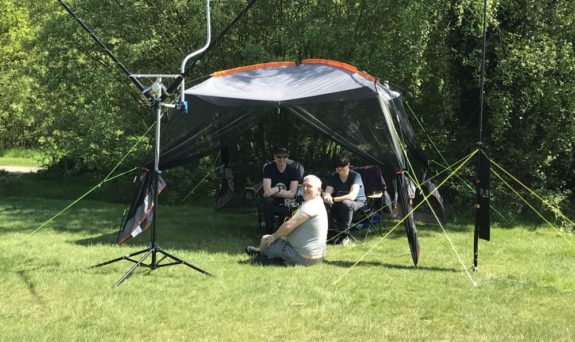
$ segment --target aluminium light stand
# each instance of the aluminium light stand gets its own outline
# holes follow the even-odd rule
[[[133,75],[132,77],[138,78],[143,77],[157,79],[150,88],[144,91],[148,91],[152,98],[151,105],[155,110],[156,116],[155,143],[154,168],[153,179],[153,204],[154,202],[150,244],[148,248],[117,258],[98,264],[92,267],[101,267],[118,261],[125,260],[131,261],[135,264],[116,282],[115,287],[120,285],[139,267],[146,267],[152,270],[157,268],[180,264],[183,264],[205,275],[211,275],[211,274],[195,266],[190,263],[163,250],[158,246],[156,241],[157,215],[159,187],[159,179],[161,172],[159,169],[160,149],[160,127],[162,111],[163,108],[176,108],[178,105],[161,103],[163,89],[162,78],[166,77],[173,78],[177,78],[181,75]],[[144,254],[142,258],[138,260],[133,259],[133,256]],[[171,259],[172,262],[160,263],[167,258]],[[143,262],[151,255],[151,261],[148,263]],[[162,255],[158,261],[158,254]]]
[[[181,72],[177,75],[165,75],[161,74],[151,75],[135,75],[131,73],[120,63],[118,59],[95,34],[92,30],[88,28],[62,0],[58,0],[65,9],[66,9],[103,49],[122,69],[143,94],[147,97],[156,114],[155,148],[153,182],[154,182],[153,204],[154,202],[150,246],[148,248],[114,259],[98,264],[92,267],[99,267],[123,260],[127,260],[134,263],[133,267],[116,282],[115,287],[121,285],[134,271],[138,266],[147,267],[153,270],[157,268],[179,264],[183,264],[205,275],[211,275],[211,274],[191,264],[184,260],[166,252],[157,246],[156,239],[156,223],[158,202],[160,170],[159,171],[160,148],[160,131],[161,117],[163,108],[175,108],[188,113],[188,106],[184,96],[185,84],[185,71],[186,63],[191,59],[198,56],[206,51],[210,45],[211,39],[210,0],[206,0],[206,9],[207,33],[206,42],[204,46],[198,50],[186,56],[181,64]],[[171,91],[176,89],[178,85],[180,86],[181,96],[177,104],[168,104],[162,102]],[[147,89],[139,82],[139,78],[155,78],[155,82]],[[172,78],[176,80],[169,89],[163,94],[165,88],[162,83],[162,78]],[[131,257],[144,254],[140,260],[136,260]],[[171,259],[171,262],[160,264],[166,258]],[[147,263],[143,262],[151,255],[151,262]],[[158,261],[158,254],[163,255]]]

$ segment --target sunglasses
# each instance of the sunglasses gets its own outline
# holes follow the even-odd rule
[[[277,156],[275,156],[275,158],[282,159],[286,159],[289,157],[286,155],[281,155],[281,156],[279,155]]]

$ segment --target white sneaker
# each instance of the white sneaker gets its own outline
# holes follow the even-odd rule
[[[351,241],[348,236],[346,236],[342,238],[339,243],[340,244],[344,246],[349,245]]]

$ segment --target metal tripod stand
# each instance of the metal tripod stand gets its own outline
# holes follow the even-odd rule
[[[150,244],[148,248],[98,264],[92,267],[100,267],[123,260],[127,260],[134,263],[130,270],[126,273],[116,282],[115,287],[121,285],[139,267],[146,267],[152,270],[163,267],[180,264],[183,264],[205,275],[211,275],[210,273],[195,266],[190,263],[163,250],[158,246],[156,241],[157,215],[159,187],[159,179],[161,172],[159,169],[160,151],[160,131],[162,108],[176,108],[176,105],[163,103],[161,102],[163,89],[162,78],[177,78],[181,75],[134,75],[131,77],[142,78],[155,78],[156,80],[152,86],[147,90],[153,99],[152,106],[155,110],[156,116],[155,145],[153,183],[154,192],[153,199],[154,206],[153,213]],[[138,260],[132,258],[141,254],[145,254]],[[148,264],[144,261],[151,256],[151,260]],[[170,259],[165,263],[160,263],[167,258]],[[159,253],[161,256],[158,260]]]

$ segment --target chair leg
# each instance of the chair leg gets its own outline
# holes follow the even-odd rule
[[[364,242],[366,240],[368,235],[370,232],[372,226],[371,222],[369,222],[367,227],[365,229],[365,233],[363,238]]]
[[[383,226],[381,222],[380,222],[376,224],[372,224],[370,228],[373,228],[373,232],[380,236],[384,235],[383,234]]]
[[[367,224],[366,231],[364,237],[364,241],[370,233],[373,232],[381,236],[383,235],[383,227],[381,219],[376,223],[372,221],[374,216],[378,214],[376,213],[370,213],[368,216],[367,220]]]
[[[347,235],[346,233],[346,235],[351,238],[354,242],[357,242],[357,238],[355,237],[350,229],[346,230]]]
[[[263,216],[261,210],[258,210],[258,216],[256,224],[256,234],[260,235],[263,231],[262,226]]]

